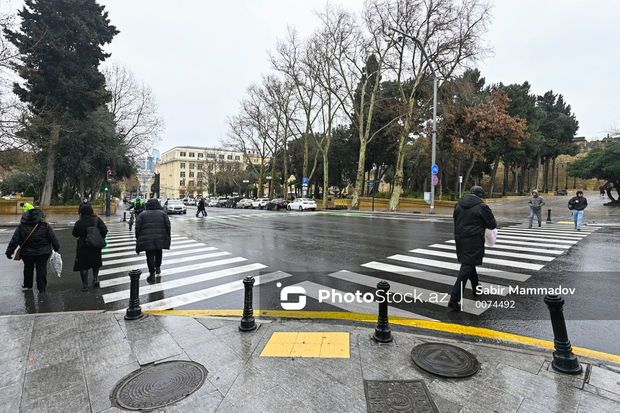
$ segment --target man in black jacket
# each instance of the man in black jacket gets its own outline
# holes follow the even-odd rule
[[[476,288],[478,284],[478,278],[476,266],[482,264],[485,250],[485,230],[497,228],[496,220],[490,208],[483,202],[484,192],[480,186],[473,186],[468,194],[459,200],[453,214],[457,257],[461,265],[457,280],[452,290],[448,306],[451,310],[460,311],[461,293],[469,278],[474,294],[476,298]]]
[[[146,251],[147,264],[149,271],[149,276],[146,281],[150,283],[155,282],[155,276],[159,277],[161,273],[162,253],[162,249],[170,249],[171,239],[171,228],[170,221],[167,214],[163,211],[159,201],[153,198],[148,200],[146,204],[146,209],[137,218],[135,227],[136,247],[136,252]]]
[[[568,202],[568,208],[572,211],[575,228],[579,232],[583,222],[584,211],[587,207],[587,199],[583,195],[583,191],[578,190],[575,197],[571,198]]]

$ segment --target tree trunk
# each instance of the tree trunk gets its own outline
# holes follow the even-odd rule
[[[555,166],[556,162],[556,158],[555,157],[552,159],[551,174],[551,178],[550,187],[551,191],[553,191],[555,179],[556,179],[556,170]],[[558,190],[557,186],[556,184],[555,190]]]
[[[471,173],[475,165],[476,159],[474,158],[472,158],[471,162],[468,168],[464,177],[462,187],[463,185],[463,192],[465,187],[466,188],[468,184],[468,182],[470,178]]]
[[[548,192],[548,181],[549,163],[549,159],[548,156],[545,160],[543,167],[543,191],[544,193]]]
[[[508,184],[508,180],[509,174],[508,166],[504,160],[504,170],[503,179],[502,192],[502,196],[506,196]]]
[[[540,153],[537,157],[536,164],[534,171],[534,179],[535,177],[534,184],[534,189],[538,190],[539,188],[540,181],[539,180],[539,170],[541,162],[541,156]]]
[[[404,175],[404,167],[405,147],[408,135],[408,119],[407,119],[399,137],[399,143],[397,155],[397,159],[393,181],[393,188],[388,207],[389,211],[395,211],[399,203],[400,197],[402,193],[402,187]]]
[[[328,156],[329,152],[328,153],[329,145],[329,137],[325,149],[323,152],[323,198],[322,205],[323,209],[327,209],[328,205],[329,185],[329,179],[328,181],[329,173],[329,160]]]
[[[289,179],[288,172],[288,164],[287,145],[287,141],[286,130],[285,132],[285,136],[283,144],[283,164],[284,184],[286,188],[284,196],[284,198],[288,200],[289,198],[289,190],[288,177]]]
[[[48,154],[45,179],[40,201],[40,206],[49,206],[51,201],[54,184],[55,172],[55,163],[57,155],[57,149],[59,140],[60,128],[60,124],[54,120],[51,127],[50,138],[48,150]]]
[[[360,139],[360,147],[358,159],[358,165],[356,177],[356,183],[354,188],[353,193],[351,208],[353,210],[359,210],[359,202],[360,194],[362,193],[364,184],[365,164],[365,160],[366,148],[367,144],[366,139]]]
[[[498,155],[494,161],[494,162],[491,174],[491,179],[489,193],[489,198],[492,198],[495,185],[496,176],[498,167],[499,165],[500,158]]]

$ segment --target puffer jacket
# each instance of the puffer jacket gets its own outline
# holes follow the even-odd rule
[[[458,261],[463,264],[476,265],[481,265],[485,251],[485,229],[493,229],[497,228],[497,224],[491,209],[484,203],[482,199],[473,194],[467,194],[457,204],[453,213],[455,241]]]
[[[35,208],[23,214],[19,225],[16,229],[6,251],[6,256],[12,256],[18,246],[23,243],[37,224],[39,224],[26,243],[21,250],[20,255],[29,257],[32,256],[47,255],[51,254],[52,249],[59,252],[60,245],[52,226],[44,221],[44,215],[42,210]]]
[[[584,196],[580,197],[574,196],[576,197],[571,198],[568,203],[568,209],[571,210],[575,210],[580,211],[586,209],[587,205],[587,200]]]
[[[135,227],[136,247],[136,252],[167,249],[170,249],[171,237],[171,228],[170,221],[167,214],[162,209],[160,203],[157,199],[149,199],[146,204],[146,208],[137,218]]]

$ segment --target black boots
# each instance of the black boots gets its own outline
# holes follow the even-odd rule
[[[161,275],[161,271],[160,267],[156,267],[155,270],[156,275],[159,277]]]
[[[154,283],[155,283],[155,274],[153,273],[149,273],[151,274],[147,277],[146,281],[151,284]]]

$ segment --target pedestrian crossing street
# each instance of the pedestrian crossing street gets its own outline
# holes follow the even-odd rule
[[[348,285],[347,292],[354,292],[361,289],[370,290],[375,288],[380,280],[388,278],[390,285],[390,292],[403,295],[416,293],[423,304],[403,304],[396,308],[389,309],[392,315],[426,319],[419,311],[430,306],[436,309],[447,306],[449,298],[448,294],[455,282],[460,266],[457,260],[455,242],[452,238],[442,243],[433,243],[424,248],[411,249],[405,254],[401,253],[388,256],[383,259],[364,263],[358,271],[343,270],[328,274],[329,279],[339,286]],[[578,232],[573,229],[572,225],[550,224],[531,229],[519,224],[499,229],[496,245],[491,248],[487,247],[483,264],[477,270],[483,287],[496,287],[499,295],[485,298],[501,300],[508,294],[507,289],[499,287],[517,284],[521,286],[547,265],[600,228],[588,226]],[[478,316],[488,310],[490,306],[477,305],[476,301],[465,297],[471,296],[466,291],[461,303],[463,312]],[[302,282],[294,285],[304,287],[308,296],[318,300],[320,289],[331,289],[332,287],[309,282]],[[357,303],[336,305],[345,311],[376,313],[376,304],[371,304],[363,308]],[[468,282],[466,289],[471,293],[471,287]],[[403,307],[408,307],[416,311],[403,310]],[[341,293],[346,291],[335,290]]]
[[[259,271],[266,272],[267,266],[260,263],[251,263],[247,259],[205,244],[181,235],[173,234],[170,250],[164,250],[161,271],[161,278],[156,284],[148,284],[145,280],[149,275],[144,252],[136,255],[134,234],[124,226],[111,226],[106,239],[107,245],[102,254],[103,265],[100,271],[100,290],[107,309],[116,309],[125,308],[130,295],[130,280],[128,274],[130,270],[138,269],[142,270],[140,291],[141,309],[160,310],[178,308],[243,290],[242,279],[249,274],[255,277],[255,286],[276,282],[292,276],[280,271],[267,272],[259,276]]]
[[[296,211],[259,211],[261,212],[247,213],[240,213],[210,214],[206,217],[201,216],[197,217],[191,213],[184,215],[175,216],[172,218],[176,222],[192,222],[199,221],[216,222],[223,221],[227,222],[234,221],[238,221],[242,222],[256,219],[261,220],[265,219],[298,217],[311,216],[325,214],[323,211],[306,211],[302,212]],[[211,211],[207,210],[207,214]]]

